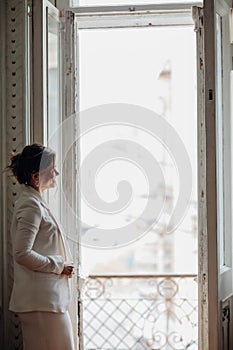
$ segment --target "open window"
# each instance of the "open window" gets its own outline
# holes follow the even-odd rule
[[[232,289],[232,222],[231,218],[232,204],[232,153],[231,149],[232,135],[232,122],[231,97],[231,64],[232,58],[229,32],[230,28],[229,16],[231,3],[227,1],[216,1],[216,5],[209,1],[204,1],[203,9],[196,9],[196,23],[198,54],[198,83],[199,91],[198,96],[199,124],[198,128],[199,142],[199,250],[199,337],[203,349],[232,348],[231,327],[229,316],[232,311],[231,303]]]
[[[129,7],[125,1],[100,1],[98,5],[90,0],[72,0],[69,11],[58,12],[48,1],[35,1],[33,7],[37,14],[34,36],[33,53],[38,56],[34,68],[33,103],[34,141],[46,142],[57,151],[62,177],[57,200],[49,199],[63,222],[78,266],[82,264],[89,274],[84,287],[74,288],[74,300],[78,300],[78,311],[74,303],[73,321],[78,321],[79,349],[138,349],[159,348],[218,349],[220,342],[220,302],[229,307],[229,298],[232,293],[232,175],[230,86],[231,82],[231,59],[229,21],[229,5],[227,1],[217,1],[215,7],[210,0],[205,0],[202,8],[200,2],[172,1],[167,4],[147,0]],[[148,201],[154,209],[143,214]],[[120,232],[118,227],[130,229]]]
[[[198,268],[197,219],[197,169],[196,58],[196,38],[190,5],[161,5],[142,8],[112,7],[80,7],[74,8],[78,30],[79,93],[80,123],[80,157],[82,194],[81,205],[81,261],[89,276],[81,293],[82,319],[80,325],[81,345],[83,349],[173,348],[177,347],[197,349],[198,345],[197,325],[198,321],[198,295],[197,272]],[[179,224],[173,216],[173,230],[168,233],[168,227],[179,196],[179,191],[186,192],[184,211]],[[187,155],[180,164],[176,156],[176,148],[179,144],[178,137]],[[182,182],[182,170],[187,171],[186,179],[192,177],[189,189],[185,190],[185,178]],[[121,180],[131,184],[133,193],[128,197],[127,185],[121,192]],[[153,215],[142,213],[148,201],[154,209]],[[125,195],[127,199],[120,211],[117,205]],[[163,174],[163,179],[153,166],[155,161]],[[162,202],[163,209],[160,218],[157,210]],[[160,133],[160,120],[164,124]],[[184,187],[180,188],[180,180]]]

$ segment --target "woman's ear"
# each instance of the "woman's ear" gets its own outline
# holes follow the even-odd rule
[[[38,173],[33,173],[31,176],[33,186],[34,185],[37,187],[39,187],[39,173],[37,172]]]
[[[39,173],[37,172],[38,173],[33,173],[31,176],[33,181],[38,181],[39,179]]]

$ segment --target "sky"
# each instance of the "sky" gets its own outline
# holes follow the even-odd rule
[[[182,140],[190,158],[192,169],[192,204],[179,230],[173,233],[171,271],[176,272],[197,272],[197,238],[193,218],[197,213],[196,200],[197,196],[196,175],[197,140],[196,135],[196,61],[195,34],[193,28],[189,27],[169,27],[122,29],[80,30],[79,35],[80,98],[80,110],[84,111],[92,107],[113,103],[128,103],[150,109],[159,115],[163,115]],[[98,224],[105,229],[124,225],[127,216],[138,217],[146,204],[146,200],[138,199],[138,195],[147,193],[147,182],[142,170],[130,161],[124,162],[120,160],[101,165],[98,173],[95,178],[95,184],[97,193],[104,201],[109,202],[116,200],[117,196],[116,188],[119,181],[125,179],[132,185],[134,196],[129,206],[119,214],[113,216],[105,215],[92,208],[87,202],[82,201],[82,219],[87,227]],[[107,126],[103,128],[93,130],[81,138],[81,163],[94,150],[104,142],[121,138],[137,142],[150,152],[157,161],[164,160],[171,165],[171,169],[163,168],[166,181],[174,187],[173,195],[176,199],[180,190],[179,175],[171,155],[159,141],[142,131],[119,126]],[[154,242],[157,259],[163,261],[156,264],[156,269],[161,273],[166,270],[167,253],[164,248],[167,238],[158,240],[158,234],[151,233],[136,242],[117,249],[101,250],[83,247],[82,258],[84,266],[89,270],[96,269],[103,270],[121,258],[125,263],[125,271],[132,269],[132,259],[137,265],[139,260],[143,260],[148,253],[143,253],[150,241]],[[171,72],[169,83],[161,78],[161,72],[169,68]],[[146,266],[145,270],[153,271],[153,262],[150,267]],[[166,103],[166,112],[163,108]]]

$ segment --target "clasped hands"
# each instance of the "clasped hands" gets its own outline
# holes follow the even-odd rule
[[[74,264],[72,263],[65,263],[64,266],[63,270],[61,274],[64,274],[69,278],[73,277],[71,276],[74,275]]]

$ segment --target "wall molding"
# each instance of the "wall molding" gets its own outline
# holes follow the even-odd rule
[[[4,54],[1,58],[4,75],[2,85],[3,102],[1,108],[2,115],[1,120],[2,123],[1,162],[3,169],[9,162],[9,156],[12,151],[16,152],[20,151],[27,141],[26,135],[27,109],[27,85],[26,74],[27,70],[26,63],[27,62],[26,55],[27,50],[26,43],[27,0],[8,0],[1,3],[1,17],[4,17],[2,34]],[[14,349],[23,349],[20,322],[18,316],[8,310],[9,300],[13,283],[13,272],[12,249],[10,235],[10,228],[15,199],[17,198],[19,189],[14,178],[5,173],[2,175],[1,200],[1,223],[2,229],[1,264],[2,268],[1,275],[3,282],[1,299],[2,303],[3,348],[7,350]]]

